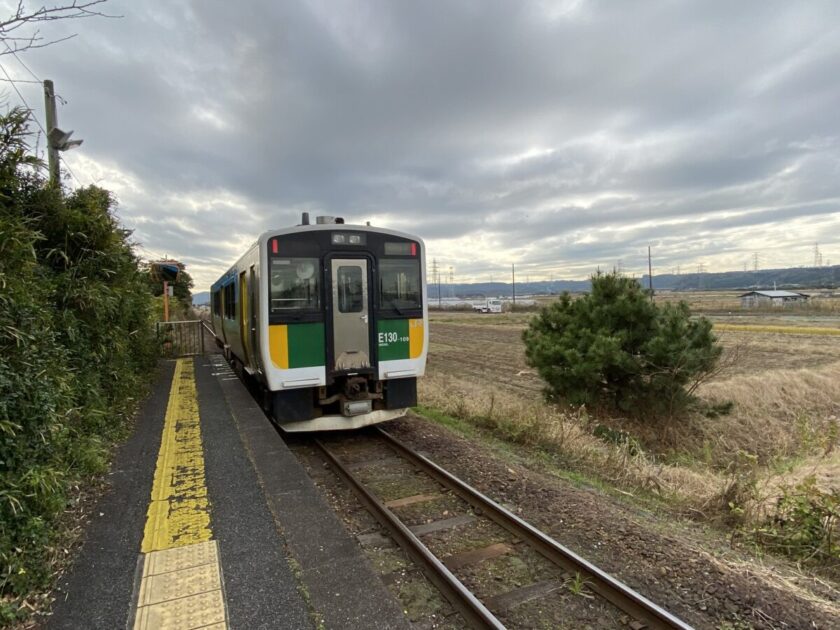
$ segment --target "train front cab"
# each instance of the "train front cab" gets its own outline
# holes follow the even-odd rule
[[[325,430],[354,428],[398,417],[417,402],[417,379],[425,370],[427,328],[422,241],[404,234],[343,226],[318,227],[299,232],[268,237],[266,244],[268,341],[270,412],[287,431]]]

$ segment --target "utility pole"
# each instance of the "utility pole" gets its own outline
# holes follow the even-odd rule
[[[45,100],[46,124],[47,137],[46,140],[48,155],[49,169],[49,180],[51,185],[57,185],[60,180],[59,154],[58,149],[52,141],[52,130],[57,128],[57,118],[54,87],[52,80],[44,80],[43,84]]]
[[[433,258],[432,267],[432,283],[437,285],[438,293],[438,304],[440,308],[440,287],[438,271],[438,267],[437,263],[436,258]]]
[[[56,186],[60,184],[60,170],[59,151],[66,151],[82,145],[83,140],[70,140],[73,131],[65,132],[58,128],[54,85],[52,80],[44,80],[43,84],[45,100],[46,124],[46,141],[48,154],[49,172],[49,183]]]
[[[516,303],[515,280],[515,263],[512,263],[512,299],[513,297],[512,306],[512,310],[515,310]]]
[[[652,279],[652,271],[651,252],[651,248],[652,247],[648,246],[648,256],[649,278],[649,292],[651,301],[655,300],[654,299],[654,295]]]
[[[440,275],[440,271],[437,265],[436,258],[434,261],[434,271],[436,275],[436,280],[438,296],[438,305],[439,309],[442,309],[442,299],[441,288]]]

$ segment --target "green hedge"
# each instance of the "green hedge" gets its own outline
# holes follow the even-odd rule
[[[0,622],[8,622],[21,615],[21,602],[32,592],[49,586],[56,546],[61,537],[60,518],[68,506],[72,489],[106,468],[109,447],[125,432],[133,403],[155,363],[157,351],[150,322],[152,315],[148,283],[131,249],[128,232],[119,226],[113,214],[115,202],[109,191],[93,186],[68,194],[44,183],[42,166],[29,152],[28,114],[18,109],[0,117]]]

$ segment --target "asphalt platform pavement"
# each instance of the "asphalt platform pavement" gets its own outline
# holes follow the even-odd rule
[[[273,426],[219,354],[162,363],[154,388],[140,409],[133,434],[116,454],[107,489],[94,510],[72,568],[58,582],[52,614],[43,625],[51,629],[151,627],[212,628],[409,628],[401,609],[366,561],[356,541],[351,538]],[[186,424],[173,416],[173,396],[182,370],[183,391],[195,398],[203,462],[190,462],[191,499],[170,498],[160,489],[166,463],[177,469],[177,456],[164,451],[168,442],[175,450],[185,443],[178,432]],[[152,571],[148,543],[153,527],[150,500],[159,496],[172,514],[186,505],[205,510],[203,537],[193,539],[170,523],[171,542],[159,552],[180,563],[172,554],[192,551],[194,558],[212,551],[218,568],[206,558],[190,569],[187,564]],[[201,610],[211,605],[208,595],[219,598],[218,612]],[[183,594],[166,594],[166,589],[187,588]],[[182,514],[182,522],[194,523],[196,519]],[[180,411],[191,411],[187,400]],[[177,492],[177,478],[169,492]]]

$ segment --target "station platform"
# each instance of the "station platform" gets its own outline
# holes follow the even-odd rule
[[[152,392],[140,409],[132,436],[119,450],[108,478],[109,486],[93,512],[75,563],[59,582],[53,612],[44,626],[51,629],[88,628],[182,628],[409,628],[402,611],[283,440],[220,354],[162,362]]]

